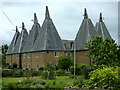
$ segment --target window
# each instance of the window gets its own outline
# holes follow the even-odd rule
[[[26,65],[24,63],[23,69],[26,69]]]
[[[38,52],[37,54],[36,52],[36,58],[40,57],[39,56]]]
[[[30,58],[30,54],[28,54],[28,58]]]
[[[14,59],[14,54],[12,58]]]
[[[54,52],[54,56],[57,57],[58,57],[58,52]]]
[[[28,66],[29,71],[31,68],[30,63]]]
[[[18,57],[20,56],[16,55],[16,59],[20,58]]]
[[[36,70],[40,69],[39,68],[39,65],[36,65]]]
[[[23,58],[25,58],[25,54],[23,54]]]
[[[66,52],[66,56],[72,56],[71,52]]]

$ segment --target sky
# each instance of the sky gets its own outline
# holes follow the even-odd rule
[[[6,44],[8,44],[9,45],[15,33],[15,26],[17,25],[20,32],[21,30],[21,26],[23,21],[25,24],[25,26],[28,32],[31,28],[33,24],[33,22],[31,21],[33,18],[33,14],[36,13],[37,15],[38,20],[41,26],[44,20],[45,16],[45,6],[48,6],[50,15],[51,19],[52,17],[53,22],[56,27],[59,34],[62,40],[63,39],[70,40],[74,40],[77,33],[82,22],[83,18],[84,8],[86,8],[88,13],[88,16],[92,21],[95,27],[96,22],[100,21],[99,20],[99,13],[102,12],[104,20],[105,23],[110,34],[115,41],[118,42],[118,3],[116,2],[0,2],[0,46]],[[9,18],[10,20],[10,21],[6,18],[5,13]],[[11,20],[12,24],[13,22],[13,26],[10,22]],[[4,13],[2,12],[3,10],[4,12]]]

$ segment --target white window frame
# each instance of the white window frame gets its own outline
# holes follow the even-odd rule
[[[36,52],[35,58],[39,58],[38,52],[37,54]]]
[[[23,69],[26,69],[26,66],[24,62]]]
[[[24,59],[26,55],[26,54],[24,52],[23,57]]]
[[[59,56],[59,52],[55,51],[54,54],[55,57],[58,57]]]
[[[30,70],[31,69],[31,65],[29,63],[28,65],[28,69]]]
[[[28,60],[30,58],[30,54],[28,54]]]
[[[36,70],[38,71],[39,67],[38,63],[36,66]]]

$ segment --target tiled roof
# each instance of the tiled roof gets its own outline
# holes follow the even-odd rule
[[[92,22],[91,19],[88,18],[87,10],[85,8],[84,14],[84,18],[78,32],[75,39],[75,46],[76,50],[82,50],[87,49],[85,47],[85,43],[91,40],[94,35],[96,35],[96,31]]]

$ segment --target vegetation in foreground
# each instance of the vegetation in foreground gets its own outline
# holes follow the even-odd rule
[[[54,75],[55,78],[54,79],[52,78],[53,79],[46,78],[46,79],[41,75],[42,76],[38,76],[30,77],[32,76],[23,77],[19,77],[15,78],[15,77],[10,78],[12,77],[7,77],[3,78],[3,88],[63,88],[73,86],[71,87],[86,88],[92,88],[90,89],[96,88],[100,88],[116,90],[120,88],[120,67],[110,67],[103,65],[99,66],[100,68],[97,69],[90,72],[88,76],[90,77],[87,79],[84,74],[76,76],[71,75],[73,74],[66,76],[56,76]]]
[[[41,68],[37,71],[27,72],[29,71],[21,71],[21,70],[17,72],[12,71],[13,70],[16,68],[16,65],[14,64],[11,71],[6,71],[3,70],[3,76],[6,78],[3,78],[3,88],[63,88],[73,86],[71,87],[82,88],[92,88],[90,89],[101,88],[115,90],[119,90],[120,88],[120,46],[117,46],[117,45],[114,40],[106,39],[104,40],[103,41],[101,36],[95,36],[92,40],[87,43],[86,44],[86,48],[87,46],[89,52],[88,53],[87,55],[90,57],[94,64],[93,66],[86,65],[80,64],[82,65],[76,65],[76,76],[73,76],[74,69],[72,60],[70,56],[60,57],[60,59],[58,63],[58,66],[51,63],[49,63],[44,67],[39,67]],[[68,65],[64,63],[69,63]],[[19,76],[23,76],[24,77],[19,77]],[[11,77],[12,75],[12,79]]]

